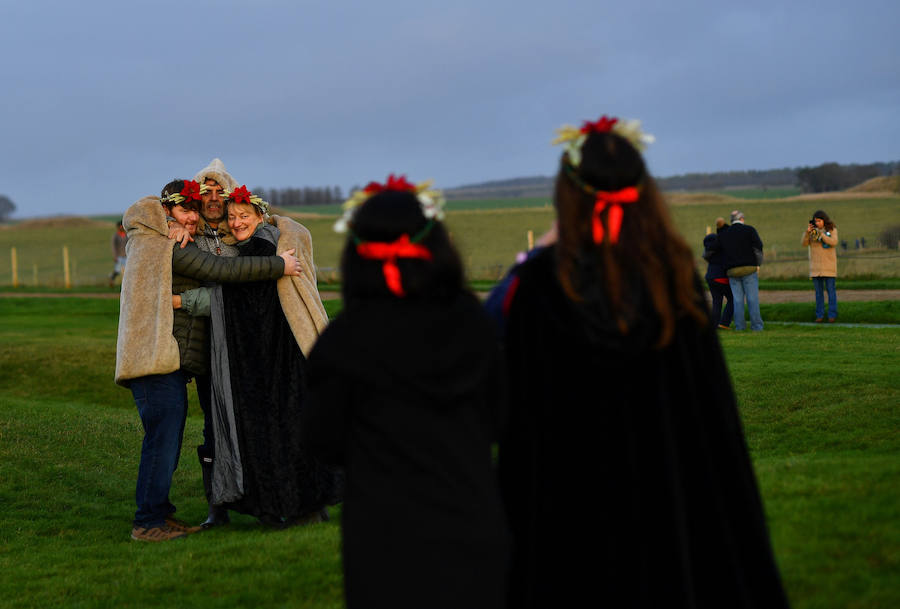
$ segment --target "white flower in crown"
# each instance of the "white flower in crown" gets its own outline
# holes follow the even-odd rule
[[[418,184],[414,184],[407,181],[405,175],[396,176],[390,173],[385,184],[370,182],[364,189],[355,191],[351,197],[342,204],[343,213],[333,226],[334,232],[343,233],[347,231],[358,208],[370,198],[376,194],[387,191],[408,192],[414,194],[419,202],[423,215],[429,219],[443,220],[445,202],[441,191],[430,188],[434,180],[428,180]]]
[[[626,139],[639,151],[643,152],[647,146],[655,141],[655,137],[641,131],[639,120],[621,120],[617,118],[610,118],[605,115],[596,121],[585,121],[581,128],[565,125],[557,129],[557,136],[551,144],[565,144],[565,149],[572,165],[579,166],[581,162],[581,150],[587,137],[591,133],[597,133],[612,132]]]

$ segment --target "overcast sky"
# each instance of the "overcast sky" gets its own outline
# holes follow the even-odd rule
[[[367,2],[261,0],[95,1],[0,0],[0,192],[15,201],[17,218],[66,214],[118,214],[142,195],[156,194],[169,179],[190,176],[218,156],[238,181],[250,187],[339,186],[344,190],[397,171],[416,181],[434,177],[438,187],[554,173],[559,152],[548,144],[556,127],[606,114],[639,120],[658,139],[646,153],[651,172],[660,177],[684,173],[900,160],[900,4],[894,0],[758,0],[754,3],[661,0],[601,1],[386,0]]]

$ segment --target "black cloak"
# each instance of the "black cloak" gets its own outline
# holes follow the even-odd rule
[[[343,554],[347,607],[354,608],[466,609],[503,607],[508,556],[506,525],[490,449],[496,439],[504,403],[502,361],[494,328],[474,296],[461,293],[450,302],[389,298],[352,303],[323,331],[309,357],[311,398],[304,429],[311,447],[328,461],[346,466],[346,490],[342,520]]]
[[[507,355],[511,387],[509,428],[500,448],[500,475],[514,546],[509,608],[593,606],[623,608],[784,608],[787,602],[772,554],[761,501],[748,453],[729,377],[715,330],[685,318],[678,320],[673,341],[664,349],[654,349],[658,328],[650,301],[638,277],[632,277],[633,329],[625,336],[619,335],[600,296],[578,305],[566,297],[555,275],[555,248],[549,247],[516,268],[506,322]]]
[[[341,472],[325,465],[306,451],[301,438],[301,414],[308,400],[306,360],[292,333],[281,306],[274,281],[222,284],[222,315],[227,346],[225,362],[229,373],[220,381],[229,384],[226,392],[214,386],[214,394],[225,396],[216,402],[233,409],[231,415],[217,411],[216,465],[220,474],[228,478],[229,500],[221,504],[230,509],[259,517],[264,522],[275,525],[287,524],[339,501],[342,483]],[[240,256],[275,256],[277,236],[270,240],[269,233],[261,231],[239,246]],[[222,486],[220,478],[214,482],[214,496]]]

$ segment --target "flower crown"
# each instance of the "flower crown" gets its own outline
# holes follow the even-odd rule
[[[414,194],[419,202],[424,216],[429,220],[434,219],[441,220],[445,217],[443,209],[445,202],[441,191],[430,188],[434,180],[428,180],[417,184],[409,183],[404,175],[397,176],[390,174],[384,184],[370,182],[364,189],[356,191],[348,200],[343,203],[343,215],[334,223],[334,230],[339,233],[346,232],[358,208],[370,198],[379,193],[388,191],[407,192]]]
[[[201,195],[208,191],[209,187],[205,184],[200,184],[193,180],[184,180],[184,186],[180,192],[174,193],[170,193],[160,198],[160,203],[174,206],[179,205],[185,202],[196,201],[201,201]]]
[[[565,125],[557,129],[557,137],[552,141],[553,145],[564,144],[571,164],[576,167],[580,166],[581,158],[581,149],[589,133],[602,133],[611,132],[622,137],[630,142],[639,152],[643,152],[647,145],[655,141],[654,136],[641,132],[639,120],[621,120],[617,118],[611,118],[604,115],[595,122],[584,121],[580,129],[570,125]]]
[[[261,199],[259,196],[255,195],[247,189],[246,184],[236,188],[232,191],[223,191],[223,198],[234,203],[243,203],[255,206],[264,215],[268,215],[269,203]]]

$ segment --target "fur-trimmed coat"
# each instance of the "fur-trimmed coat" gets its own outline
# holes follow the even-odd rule
[[[276,225],[280,232],[276,251],[280,253],[293,248],[295,256],[300,260],[301,276],[285,276],[277,281],[277,289],[281,305],[295,338],[303,353],[308,356],[314,343],[328,323],[328,317],[318,291],[311,236],[308,229],[291,218],[276,215],[269,218],[269,222]]]
[[[127,260],[121,288],[119,322],[116,355],[115,383],[127,386],[127,380],[149,375],[171,373],[181,368],[178,345],[173,334],[172,271],[173,241],[169,240],[165,212],[157,196],[141,198],[127,210],[123,218],[123,223],[128,235],[126,247]],[[157,280],[148,281],[149,276]]]

